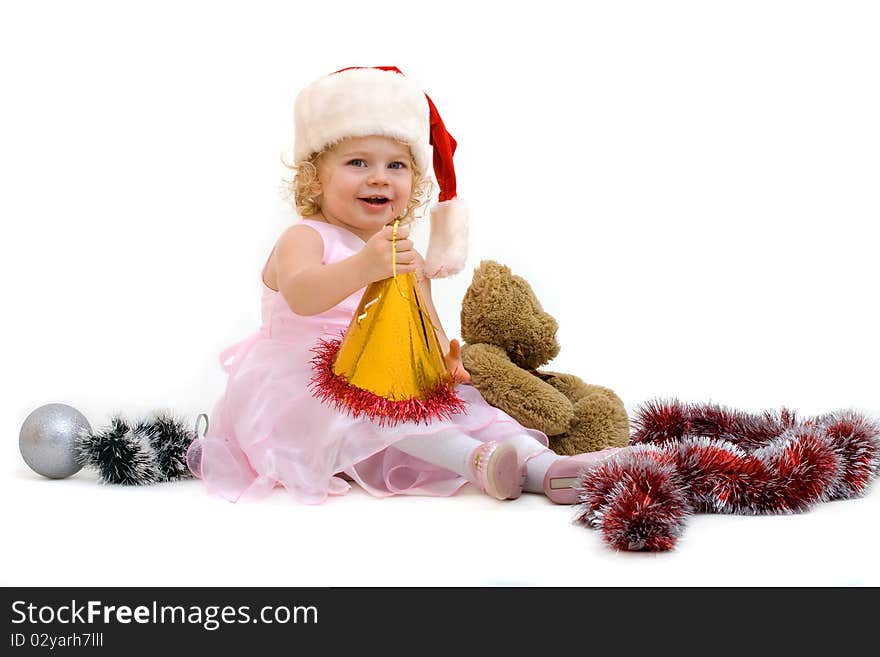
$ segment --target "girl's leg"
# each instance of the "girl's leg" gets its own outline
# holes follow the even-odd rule
[[[475,450],[484,444],[462,432],[451,430],[447,430],[437,434],[422,436],[413,436],[402,439],[394,443],[394,447],[410,455],[451,471],[464,477],[473,483],[477,483],[471,465],[471,458]]]
[[[526,474],[523,489],[528,492],[545,494],[553,502],[559,504],[573,504],[579,501],[575,487],[579,481],[581,473],[585,470],[594,467],[623,448],[607,448],[600,451],[581,454],[574,456],[561,456],[551,451],[527,434],[520,434],[508,440],[515,445],[520,460],[525,462]]]
[[[527,434],[521,433],[507,440],[515,446],[520,460],[525,462],[526,472],[525,482],[523,487],[524,491],[536,493],[545,493],[544,482],[546,472],[554,462],[566,457],[557,454]]]

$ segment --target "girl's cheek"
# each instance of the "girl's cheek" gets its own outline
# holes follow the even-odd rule
[[[362,170],[356,169],[351,170],[347,171],[345,179],[349,186],[357,186],[362,184],[362,181],[365,176]]]

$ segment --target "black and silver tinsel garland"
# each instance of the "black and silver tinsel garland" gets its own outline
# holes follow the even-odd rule
[[[196,436],[196,431],[188,426],[184,421],[167,412],[158,412],[135,423],[131,423],[119,414],[112,417],[108,425],[98,430],[83,431],[76,440],[77,458],[83,466],[97,471],[101,483],[129,485],[141,485],[180,480],[192,476],[186,465],[186,451]]]

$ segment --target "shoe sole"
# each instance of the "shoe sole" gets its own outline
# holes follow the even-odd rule
[[[586,464],[570,461],[562,461],[558,467],[558,472],[554,472],[548,479],[545,485],[545,494],[552,502],[562,505],[571,505],[579,502],[579,494],[575,487],[579,484],[582,475],[586,468]]]
[[[547,497],[554,503],[562,505],[571,505],[578,502],[578,491],[573,487],[577,485],[578,477],[562,477],[549,480],[550,487],[546,492]]]
[[[520,468],[519,461],[515,447],[508,443],[501,443],[492,453],[489,458],[486,469],[488,488],[487,492],[493,497],[500,500],[515,499],[521,495],[524,478],[524,470]]]

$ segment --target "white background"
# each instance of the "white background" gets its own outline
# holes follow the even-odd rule
[[[562,351],[551,367],[614,388],[632,410],[655,396],[718,402],[750,410],[787,405],[807,415],[847,407],[880,415],[877,289],[880,152],[880,10],[872,2],[617,2],[611,3],[335,2],[254,2],[7,2],[0,8],[0,215],[5,232],[0,260],[4,301],[2,403],[3,528],[1,584],[224,585],[547,584],[551,585],[880,584],[876,555],[880,491],[860,500],[823,505],[802,516],[765,518],[700,516],[691,519],[678,549],[665,555],[617,554],[602,545],[599,534],[570,524],[571,511],[532,494],[502,505],[468,488],[450,499],[373,499],[358,490],[318,507],[297,506],[280,490],[260,504],[234,505],[209,497],[196,481],[137,489],[98,486],[89,472],[52,482],[31,473],[18,455],[18,430],[30,410],[52,401],[73,405],[99,427],[116,410],[131,415],[166,407],[188,417],[209,410],[225,385],[216,354],[255,329],[259,320],[259,271],[275,239],[294,217],[278,193],[284,170],[278,158],[292,147],[292,107],[297,90],[317,77],[346,66],[396,65],[425,87],[460,146],[455,161],[460,196],[472,207],[470,256],[466,273],[435,284],[435,298],[448,335],[458,335],[458,308],[473,267],[486,257],[507,264],[531,282],[546,309],[559,320]]]

